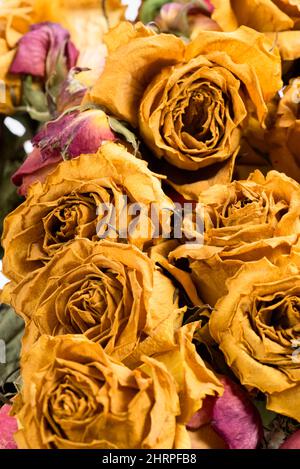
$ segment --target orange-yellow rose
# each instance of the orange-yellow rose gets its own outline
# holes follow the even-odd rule
[[[279,103],[275,117],[275,122],[268,132],[266,138],[269,148],[270,157],[273,167],[279,171],[283,171],[289,176],[300,182],[300,155],[299,151],[300,139],[300,125],[299,112],[300,108],[299,103],[299,77],[284,89],[284,94]]]
[[[246,264],[227,282],[228,294],[219,300],[211,316],[209,324],[210,332],[224,354],[228,364],[244,385],[251,389],[259,390],[267,395],[267,408],[300,421],[300,364],[299,355],[300,321],[300,254],[296,252],[289,257],[282,256],[279,265],[275,266],[266,259]]]
[[[146,163],[134,157],[121,145],[109,142],[100,147],[99,151],[93,155],[82,155],[77,158],[63,162],[49,175],[44,183],[37,182],[30,187],[26,201],[7,217],[4,223],[3,242],[5,253],[3,260],[3,273],[12,280],[18,283],[27,274],[45,265],[58,250],[77,237],[93,239],[97,241],[102,236],[120,241],[124,240],[119,233],[125,218],[128,228],[128,241],[142,248],[152,243],[153,223],[150,217],[156,214],[158,221],[162,207],[169,208],[174,207],[171,201],[162,190],[160,180],[148,169]],[[130,214],[130,205],[134,203],[144,204],[139,216]],[[123,196],[127,196],[127,205],[123,208]],[[119,213],[122,221],[118,224]],[[107,205],[108,211],[103,210]]]
[[[300,34],[298,30],[300,29],[300,3],[296,0],[211,0],[214,10],[211,16],[224,31],[233,31],[241,25],[245,25],[259,31],[266,33],[278,47],[284,60],[293,60],[299,57]]]
[[[271,171],[265,176],[257,170],[249,176],[248,180],[234,181],[227,185],[216,185],[201,194],[199,200],[204,206],[204,245],[190,244],[183,245],[175,250],[170,256],[172,260],[188,257],[193,278],[197,285],[201,298],[212,305],[223,295],[227,292],[226,280],[235,274],[243,264],[266,257],[275,262],[283,254],[288,254],[293,246],[297,241],[300,231],[300,187],[298,183],[282,173]]]
[[[57,335],[72,333],[85,335],[91,340],[100,344],[108,354],[122,360],[137,361],[141,353],[153,354],[160,350],[168,350],[173,344],[174,330],[180,326],[185,309],[179,309],[179,295],[176,295],[176,287],[170,279],[166,277],[148,256],[133,246],[109,241],[93,242],[86,239],[77,239],[57,253],[45,267],[29,275],[11,291],[11,300],[17,312],[29,323],[33,322],[40,334]]]
[[[90,100],[103,106],[118,117],[139,128],[144,140],[158,158],[163,158],[176,167],[188,170],[203,170],[209,166],[214,166],[216,172],[221,174],[224,182],[230,180],[234,161],[239,146],[241,129],[245,123],[248,109],[254,109],[262,124],[267,110],[266,103],[281,86],[280,58],[276,51],[270,52],[271,44],[263,35],[247,28],[241,28],[233,33],[200,32],[196,39],[188,44],[176,36],[164,34],[157,34],[141,25],[132,26],[127,23],[122,23],[106,36],[109,52],[104,70],[98,81],[86,97],[86,101]],[[207,187],[206,177],[202,184]]]
[[[108,356],[100,346],[79,335],[67,335],[58,337],[42,336],[29,352],[22,358],[22,368],[23,386],[21,400],[16,409],[19,426],[19,430],[15,436],[19,449],[110,449],[191,448],[191,442],[184,425],[195,410],[200,407],[205,395],[222,394],[222,386],[212,372],[208,370],[196,352],[191,342],[193,330],[189,327],[178,331],[175,349],[168,354],[154,358],[143,356],[139,367],[132,370]]]

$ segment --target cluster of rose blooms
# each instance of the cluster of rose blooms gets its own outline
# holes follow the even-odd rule
[[[11,280],[2,293],[2,301],[10,304],[25,322],[21,359],[22,386],[7,422],[18,427],[14,437],[19,448],[242,448],[255,449],[263,445],[263,425],[257,402],[276,414],[289,417],[296,427],[300,420],[300,188],[299,156],[300,128],[298,87],[294,61],[300,57],[300,7],[292,0],[181,2],[167,4],[148,18],[149,24],[126,22],[118,0],[107,1],[105,17],[112,27],[108,33],[97,1],[79,2],[58,1],[14,0],[0,10],[0,77],[5,81],[7,98],[1,109],[6,114],[21,109],[43,122],[33,141],[34,149],[12,179],[26,199],[5,220],[2,243],[4,248],[3,273]],[[178,239],[153,238],[151,208],[155,203],[168,207],[171,227],[173,203],[200,202],[204,208],[204,243],[188,244],[184,235]],[[128,239],[110,231],[106,239],[99,239],[97,228],[103,214],[96,208],[102,204],[117,204],[120,196],[126,196],[130,203],[142,203],[146,209]],[[298,431],[284,442],[282,448],[300,448]],[[150,0],[145,1],[141,11],[149,15]]]

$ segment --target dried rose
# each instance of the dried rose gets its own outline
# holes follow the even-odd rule
[[[65,57],[67,70],[75,66],[78,56],[78,52],[71,41],[69,32],[63,28],[58,24],[47,22],[36,24],[31,26],[30,31],[21,38],[18,44],[16,55],[12,63],[9,71],[13,74],[18,74],[31,75],[45,79],[55,73],[57,65],[62,56]]]
[[[233,162],[240,142],[240,128],[244,125],[247,114],[247,107],[254,108],[262,123],[266,113],[266,103],[281,86],[279,54],[269,51],[270,44],[264,36],[247,28],[241,28],[233,33],[201,32],[196,39],[187,45],[180,39],[172,35],[157,34],[139,24],[134,26],[124,23],[107,35],[109,53],[103,73],[86,98],[102,105],[118,117],[139,127],[143,138],[158,158],[164,158],[172,164],[180,168],[193,170],[202,169],[214,164],[224,164],[227,180],[231,178]]]
[[[273,167],[279,171],[283,171],[289,176],[300,182],[300,159],[299,150],[300,136],[299,101],[299,78],[296,78],[288,87],[284,88],[284,94],[279,103],[274,124],[267,134],[267,142],[269,146],[269,153]]]
[[[193,350],[189,329],[179,331],[177,344],[172,352],[155,358],[143,356],[141,366],[132,370],[108,356],[100,346],[79,335],[67,335],[58,337],[42,336],[22,360],[22,372],[24,383],[22,394],[23,405],[17,414],[20,425],[16,437],[19,448],[52,449],[57,448],[74,449],[87,448],[91,449],[166,448],[190,448],[190,440],[183,424],[190,415],[185,413],[185,402],[188,402],[191,410],[200,404],[205,395],[223,392],[221,385]],[[164,359],[179,369],[179,373],[173,374],[173,369],[164,365]],[[84,424],[85,432],[81,432]]]
[[[209,321],[210,332],[222,351],[228,364],[242,383],[250,389],[257,389],[267,395],[267,408],[300,421],[300,363],[294,346],[300,335],[299,307],[300,301],[300,254],[295,252],[290,256],[282,256],[278,267],[271,263],[265,258],[255,262],[247,263],[227,282],[228,294],[218,301]]]
[[[141,20],[145,23],[153,20],[161,32],[175,33],[181,35],[194,38],[200,30],[220,30],[220,28],[215,21],[210,18],[211,10],[211,5],[203,1],[197,3],[193,2],[180,1],[176,2],[170,2],[164,3],[156,16],[151,10],[151,14],[146,1],[142,5],[140,15]]]
[[[214,10],[211,16],[224,31],[233,31],[241,25],[245,25],[259,31],[263,32],[277,45],[284,60],[293,60],[299,57],[299,47],[300,35],[298,31],[294,31],[300,29],[300,9],[299,2],[294,0],[246,0],[242,2],[233,0],[211,0]]]
[[[179,310],[179,301],[175,285],[155,265],[148,256],[132,245],[104,241],[95,243],[85,239],[77,239],[57,253],[45,267],[27,276],[11,293],[11,300],[17,312],[24,318],[27,323],[32,321],[41,335],[83,334],[89,339],[100,344],[108,354],[122,360],[138,361],[140,354],[147,351],[147,355],[152,355],[158,351],[168,350],[174,346],[174,331],[181,323],[184,310]]]
[[[227,292],[226,281],[245,263],[266,257],[275,262],[283,254],[288,254],[293,246],[297,242],[300,231],[300,187],[298,183],[282,173],[274,171],[269,172],[265,178],[257,169],[247,180],[235,181],[227,185],[216,185],[205,191],[199,197],[199,201],[204,207],[204,245],[184,245],[176,249],[171,255],[172,260],[187,257],[201,298],[212,305],[223,295]]]
[[[176,434],[176,418],[180,413],[179,401],[174,379],[160,363],[150,358],[144,358],[145,368],[137,369],[133,371],[109,357],[98,344],[89,341],[82,336],[67,335],[59,337],[42,336],[23,359],[22,372],[24,383],[22,394],[23,405],[18,413],[19,429],[15,437],[20,449],[91,449],[166,448],[173,448]]]
[[[153,216],[157,218],[159,225],[162,207],[173,209],[173,204],[162,190],[160,181],[147,167],[146,163],[134,157],[121,145],[108,141],[94,155],[82,155],[78,158],[61,163],[47,178],[44,184],[37,182],[30,187],[26,201],[7,217],[4,223],[3,245],[5,250],[3,261],[3,271],[6,276],[18,283],[25,275],[45,265],[60,248],[64,247],[66,243],[78,237],[98,240],[102,237],[127,242],[122,238],[142,248],[152,243],[153,230],[161,226],[154,226]],[[126,232],[123,236],[123,219],[119,224],[113,220],[119,214],[124,214]],[[143,209],[139,215],[134,213],[130,204],[143,204]],[[14,255],[17,249],[18,256]],[[127,201],[123,198],[127,195]]]

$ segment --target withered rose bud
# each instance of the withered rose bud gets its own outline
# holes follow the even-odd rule
[[[29,32],[24,35],[19,41],[16,55],[12,63],[9,71],[13,74],[17,74],[30,75],[44,79],[48,78],[55,73],[57,66],[62,59],[67,70],[75,66],[78,56],[78,52],[71,40],[69,32],[63,28],[58,24],[49,22],[45,22],[31,25]]]
[[[77,110],[64,114],[53,121],[47,122],[32,140],[35,147],[32,153],[28,155],[25,161],[16,172],[12,175],[12,182],[19,187],[19,193],[26,196],[29,187],[33,182],[38,181],[43,182],[48,174],[62,161],[74,158],[82,154],[96,153],[103,143],[109,141],[114,141],[116,137],[109,124],[108,116],[102,110],[89,110],[83,111]]]

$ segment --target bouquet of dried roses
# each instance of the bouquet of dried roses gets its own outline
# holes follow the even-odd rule
[[[14,164],[8,173],[22,198],[3,221],[3,273],[9,280],[1,292],[0,339],[0,448],[43,449],[219,449],[300,448],[300,180],[298,147],[299,103],[297,61],[300,57],[300,7],[292,0],[222,1],[179,1],[147,0],[142,2],[136,22],[125,21],[125,9],[118,0],[103,1],[58,0],[50,4],[42,0],[9,0],[0,6],[0,77],[4,88],[0,112],[30,122],[31,151],[18,168]]]

